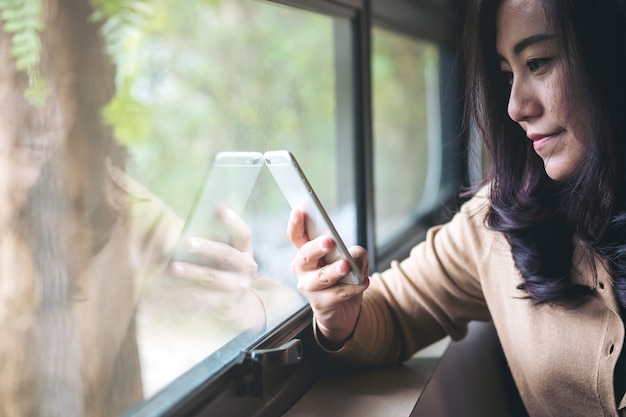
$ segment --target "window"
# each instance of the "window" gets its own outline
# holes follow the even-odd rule
[[[383,247],[414,223],[417,219],[433,209],[434,204],[440,201],[439,193],[441,170],[442,135],[441,135],[439,63],[438,49],[435,43],[402,35],[380,28],[373,28],[372,76],[373,80],[373,155],[374,185],[376,224],[375,230],[377,247]]]
[[[344,86],[337,86],[338,66],[350,75],[350,61],[335,52],[335,40],[341,36],[349,36],[349,21],[274,4],[247,0],[230,0],[209,5],[199,2],[155,2],[142,28],[136,29],[135,40],[119,57],[122,68],[133,67],[119,82],[119,88],[128,83],[129,97],[143,110],[145,137],[132,135],[127,144],[126,171],[157,195],[183,219],[189,219],[198,191],[203,187],[213,159],[219,152],[289,149],[296,156],[347,242],[355,243],[354,185],[348,176],[333,182],[327,178],[339,178],[340,162],[352,164],[353,155],[340,146],[337,113],[338,90],[350,94]],[[216,371],[232,360],[253,341],[304,306],[304,300],[295,292],[296,283],[288,267],[296,251],[284,236],[290,209],[269,173],[261,166],[242,216],[251,231],[259,278],[252,283],[252,292],[236,291],[228,296],[222,291],[215,298],[207,286],[171,285],[154,281],[139,304],[138,339],[146,395],[152,395],[215,351],[221,360],[213,362]],[[116,128],[131,131],[136,119],[121,119]],[[248,337],[237,338],[245,330]]]
[[[21,5],[0,5],[1,101],[6,103],[0,130],[4,201],[0,215],[2,231],[0,250],[0,325],[4,335],[0,348],[0,415],[50,410],[50,415],[118,416],[223,414],[249,415],[263,409],[283,412],[317,375],[316,350],[311,340],[310,311],[289,268],[296,251],[285,236],[290,207],[264,164],[226,170],[219,181],[212,177],[225,156],[261,154],[267,150],[288,149],[296,156],[346,244],[368,247],[372,271],[384,268],[392,258],[403,257],[454,194],[460,179],[456,158],[456,80],[452,64],[454,27],[452,1],[260,0],[81,0],[59,3],[51,14],[45,0],[32,0]],[[216,217],[228,226],[224,237],[183,243],[201,256],[200,265],[171,264],[174,249],[197,216]],[[217,184],[237,193],[248,187],[236,216],[202,205],[202,191]],[[281,356],[287,364],[269,369],[249,358],[252,351],[260,355],[287,343],[290,354]],[[299,345],[288,342],[301,338],[305,356],[298,357]]]

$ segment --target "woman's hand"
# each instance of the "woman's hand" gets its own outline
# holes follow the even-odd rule
[[[218,215],[220,222],[228,232],[228,244],[199,237],[188,237],[185,242],[185,250],[193,256],[193,261],[182,261],[178,260],[171,262],[168,268],[168,274],[187,283],[197,284],[187,288],[197,301],[225,320],[244,328],[260,326],[265,322],[265,307],[253,288],[258,269],[253,253],[250,228],[238,215],[229,209],[221,209]]]
[[[354,247],[348,249],[361,269],[361,274],[364,278],[364,283],[357,285],[338,283],[349,271],[349,265],[347,261],[341,260],[326,265],[322,258],[331,251],[335,243],[329,236],[321,236],[311,241],[306,231],[305,212],[293,209],[288,227],[287,234],[291,241],[299,250],[291,265],[292,270],[298,279],[298,289],[308,300],[312,308],[319,331],[326,340],[334,345],[341,345],[350,337],[355,327],[360,311],[363,293],[369,284],[368,271],[368,255],[364,248]]]
[[[254,258],[251,240],[251,233],[249,227],[242,219],[229,209],[222,209],[218,214],[219,220],[229,232],[229,243],[219,242],[200,237],[189,236],[185,242],[186,251],[197,259],[197,262],[173,261],[169,267],[169,273],[174,276],[186,279],[224,291],[248,288],[252,280],[257,274],[258,266]]]

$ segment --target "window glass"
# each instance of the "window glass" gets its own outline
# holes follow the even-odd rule
[[[408,227],[421,215],[432,208],[438,197],[441,167],[440,97],[439,82],[439,59],[437,46],[429,42],[409,37],[377,27],[372,30],[373,51],[372,60],[373,98],[373,137],[376,247],[383,246]]]
[[[55,13],[45,14],[41,34],[41,71],[32,77],[45,83],[48,93],[38,105],[24,91],[29,81],[20,68],[9,68],[11,76],[2,77],[0,95],[11,104],[1,111],[6,140],[0,149],[3,171],[1,186],[8,196],[0,209],[2,232],[0,287],[0,324],[5,336],[0,344],[0,415],[30,415],[40,408],[52,415],[115,416],[160,393],[167,385],[204,360],[208,377],[305,305],[288,266],[295,253],[285,234],[290,208],[263,163],[229,171],[217,181],[219,192],[235,190],[247,198],[237,214],[204,204],[198,198],[205,187],[216,185],[211,179],[224,152],[262,152],[288,148],[296,157],[348,245],[355,244],[354,184],[350,176],[340,176],[340,169],[355,166],[350,148],[353,137],[340,116],[338,91],[351,97],[350,83],[337,83],[351,77],[351,55],[336,52],[350,44],[350,21],[269,3],[250,0],[162,0],[122,2],[98,1],[60,2]],[[216,217],[226,238],[186,241],[186,247],[200,256],[202,265],[168,263],[186,223],[196,216]],[[2,62],[9,62],[8,35],[0,35]]]
[[[148,132],[143,140],[131,140],[128,144],[127,170],[158,195],[183,218],[189,218],[198,191],[205,183],[208,164],[220,151],[259,151],[288,148],[295,155],[339,228],[349,237],[354,226],[354,208],[348,204],[348,212],[339,206],[339,196],[350,192],[350,188],[339,190],[337,178],[338,154],[336,116],[335,31],[349,23],[316,14],[256,1],[180,2],[163,0],[161,15],[152,15],[136,42],[128,47],[123,60],[131,99],[147,110],[144,115]],[[295,283],[288,266],[295,252],[284,236],[290,209],[267,170],[262,166],[242,216],[251,231],[254,256],[259,268],[250,292],[243,291],[207,293],[206,288],[190,289],[183,285],[165,288],[157,281],[151,290],[158,294],[142,301],[139,311],[139,351],[146,365],[143,369],[146,394],[152,393],[245,330],[249,336],[237,339],[244,345],[230,344],[218,352],[224,363],[236,356],[245,345],[296,311],[305,302],[295,291]]]

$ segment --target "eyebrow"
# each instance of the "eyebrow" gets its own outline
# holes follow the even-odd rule
[[[554,39],[556,35],[546,34],[536,34],[538,35],[533,35],[529,37],[522,40],[516,44],[513,50],[516,55],[519,55],[523,50],[532,45],[538,43],[548,40]]]

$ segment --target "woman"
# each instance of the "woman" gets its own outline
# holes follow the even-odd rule
[[[476,126],[485,142],[490,164],[484,185],[448,224],[431,229],[425,242],[415,247],[408,258],[358,286],[335,284],[348,270],[344,261],[325,266],[321,260],[334,243],[326,236],[309,242],[301,212],[294,211],[287,232],[300,251],[292,265],[301,289],[313,308],[317,341],[331,354],[354,364],[392,363],[408,358],[412,353],[449,334],[455,339],[463,338],[470,320],[493,320],[514,378],[530,416],[575,416],[626,415],[626,373],[623,369],[624,322],[622,316],[626,302],[626,205],[625,136],[623,122],[625,106],[626,2],[617,1],[474,0],[467,7],[464,50],[467,58],[466,126]],[[360,247],[352,250],[367,276],[367,253]]]

